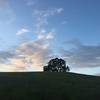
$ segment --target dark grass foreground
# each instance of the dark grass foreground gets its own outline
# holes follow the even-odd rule
[[[90,76],[83,75],[70,73],[46,73],[39,72],[35,73],[29,72],[31,73],[0,73],[0,100],[99,100],[100,98],[100,77]]]

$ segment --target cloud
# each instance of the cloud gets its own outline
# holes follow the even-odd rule
[[[36,8],[33,12],[33,16],[43,17],[47,17],[54,16],[54,15],[62,13],[62,11],[65,9],[61,8],[52,8],[44,10],[38,10]]]
[[[14,47],[14,52],[10,51],[5,51],[7,52],[2,53],[2,51],[0,51],[1,52],[0,65],[2,66],[1,69],[3,71],[32,71],[41,70],[42,72],[44,64],[46,64],[48,61],[49,60],[55,55],[51,45],[52,42],[55,37],[54,38],[55,32],[55,31],[49,28],[47,28],[47,27],[49,23],[48,17],[49,18],[58,14],[58,15],[64,10],[61,8],[49,8],[51,9],[41,10],[34,10],[33,15],[36,21],[36,28],[35,26],[36,30],[33,32],[36,33],[36,38],[33,40],[26,40],[25,42],[25,40],[20,43],[15,49]],[[22,28],[15,34],[19,36],[23,34],[23,33],[30,32],[30,30],[24,27],[25,28]],[[3,62],[2,64],[2,61],[5,61],[5,63]],[[7,68],[7,69],[4,68],[8,67]],[[34,34],[33,35],[34,37]]]
[[[13,52],[9,51],[0,51],[0,63],[5,63],[11,58],[14,56]]]
[[[48,9],[40,10],[35,9],[33,12],[33,16],[36,20],[36,32],[34,33],[41,34],[41,30],[45,29],[45,28],[49,23],[48,18],[49,18],[56,15],[61,14],[64,9],[62,8],[52,8]]]
[[[50,33],[47,33],[49,34],[45,34],[47,35],[43,37],[45,38],[42,38],[38,39],[38,38],[35,40],[30,40],[22,42],[20,45],[15,48],[14,47],[14,52],[10,50],[6,51],[0,51],[0,62],[1,68],[0,66],[1,70],[0,71],[5,71],[3,70],[8,71],[32,71],[36,70],[35,71],[39,70],[42,71],[43,69],[44,64],[48,62],[47,61],[53,56],[53,50],[51,48],[49,40],[53,39],[52,37],[54,36]],[[7,69],[5,69],[6,67],[7,65]]]
[[[44,65],[45,64],[53,57],[55,57],[54,49],[51,49],[51,46],[47,39],[41,38],[39,39],[33,40],[24,42],[17,47],[15,52],[8,51],[2,52],[0,50],[0,65],[2,65],[1,70],[3,71],[6,67],[7,65],[7,70],[4,71],[10,71],[10,67],[11,69],[11,71],[34,71],[40,70],[40,71],[44,70],[42,69]],[[76,68],[95,68],[100,67],[100,45],[85,45],[78,41],[78,39],[76,43],[73,40],[69,42],[65,42],[68,44],[69,43],[75,43],[74,46],[74,47],[69,50],[63,49],[62,48],[60,53],[59,51],[59,56],[61,55],[62,58],[66,60],[66,61],[71,67]],[[6,63],[8,60],[9,62],[10,63]],[[4,61],[7,61],[5,62],[4,64]],[[76,39],[75,40],[76,42]],[[80,44],[82,45],[79,45]],[[11,64],[11,67],[10,66]]]
[[[50,31],[45,27],[47,26],[49,22],[48,21],[48,17],[55,16],[53,15],[60,14],[62,11],[62,9],[53,8],[55,9],[43,10],[34,10],[34,14],[33,14],[36,20],[36,36],[37,36],[35,40],[30,40],[22,42],[15,50],[15,52],[14,57],[10,58],[10,64],[15,67],[15,69],[16,71],[21,70],[26,71],[41,70],[42,72],[44,64],[48,62],[47,61],[53,57],[54,53],[52,49],[51,48],[51,41],[53,41],[55,33],[54,30],[50,29]],[[20,35],[27,32],[30,32],[27,28],[23,28],[19,30],[16,34],[16,35]]]
[[[50,32],[46,34],[40,34],[38,35],[38,39],[49,40],[53,39],[54,37],[55,32],[54,34],[54,32]]]
[[[79,42],[80,41],[72,40],[74,41],[70,42],[74,44],[74,47],[73,48],[69,50],[63,49],[61,50],[62,56],[65,60],[66,58],[66,61],[72,65],[74,67],[78,67],[82,68],[89,67],[89,68],[94,67],[100,67],[100,45],[85,45]]]
[[[19,30],[16,34],[17,35],[22,35],[24,33],[30,32],[27,28],[23,28]]]
[[[17,65],[11,64],[0,64],[0,72],[21,72],[28,71],[24,68],[26,67],[15,66]],[[17,64],[18,64],[18,63],[17,62]]]
[[[27,66],[24,68],[27,68],[27,71],[29,66],[29,70],[31,66],[31,70],[35,68],[35,69],[38,68],[36,69],[41,69],[41,71],[44,64],[45,64],[48,59],[51,59],[49,58],[53,55],[53,51],[51,49],[49,44],[47,43],[45,43],[45,41],[39,39],[39,40],[28,42],[22,44],[16,49],[16,53],[19,55],[23,55],[25,57],[20,59],[24,59],[26,63],[24,64],[26,65],[22,64],[22,65]]]
[[[27,65],[24,58],[13,58],[12,60],[11,58],[10,64],[17,68],[18,69],[22,70],[23,69],[24,70],[27,66]]]
[[[64,44],[74,45],[72,46],[77,47],[79,46],[79,48],[82,44],[82,42],[76,38],[74,38],[71,40],[64,41]]]
[[[60,13],[65,10],[63,8],[59,8],[58,7],[57,12]]]
[[[23,43],[19,46],[17,47],[15,52],[13,54],[9,52],[11,51],[6,52],[8,51],[4,52],[2,52],[4,51],[0,52],[0,71],[32,71],[41,70],[42,72],[44,64],[47,63],[47,62],[51,57],[53,55],[53,51],[52,50],[49,46],[49,44],[44,42],[41,40],[37,40],[35,41],[27,42]]]
[[[0,72],[12,72],[16,71],[16,67],[12,66],[8,64],[0,64]]]
[[[34,9],[33,14],[33,18],[34,18],[36,22],[35,27],[36,30],[33,32],[37,35],[37,39],[39,39],[45,41],[50,43],[47,44],[50,44],[51,40],[52,42],[55,37],[55,33],[56,35],[54,27],[53,29],[51,29],[48,27],[50,22],[49,23],[49,19],[53,17],[54,16],[59,15],[65,10],[62,8],[49,8],[47,9],[43,9],[37,10],[39,9]]]
[[[24,0],[27,6],[33,6],[36,2],[36,0],[32,1],[34,0]]]
[[[30,56],[36,52],[43,51],[47,51],[45,50],[50,51],[48,50],[52,51],[49,49],[50,44],[47,44],[49,43],[42,39],[38,39],[40,40],[35,40],[23,43],[19,46],[16,50],[17,53],[23,55],[29,55]]]
[[[15,58],[11,59],[11,64],[17,67],[26,68],[23,70],[44,70],[42,69],[44,65],[44,64],[48,62],[48,60],[52,58],[54,54],[53,50],[51,48],[51,41],[53,41],[55,33],[54,30],[50,29],[50,31],[45,27],[49,24],[48,19],[48,18],[53,16],[57,14],[59,14],[64,10],[60,8],[51,8],[53,9],[41,10],[34,10],[33,15],[35,17],[36,21],[36,32],[35,30],[37,38],[34,40],[32,40],[26,41],[20,44],[21,45],[16,48],[16,54]],[[28,32],[30,31],[26,29],[22,29],[16,33],[18,34],[16,35],[20,35],[24,33],[24,32]]]
[[[46,39],[53,39],[54,37],[54,33],[53,32],[49,32],[46,37]]]

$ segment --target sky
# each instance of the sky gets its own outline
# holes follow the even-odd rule
[[[100,75],[100,21],[100,0],[0,0],[0,72],[19,72],[26,71],[24,72],[33,71],[43,71],[43,66],[46,65],[49,60],[56,57],[64,59],[66,62],[66,64],[70,66],[71,72],[86,74],[91,75]]]

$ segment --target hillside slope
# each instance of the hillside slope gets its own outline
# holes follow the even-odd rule
[[[83,75],[79,74],[69,73],[50,73],[44,72],[46,73],[40,72],[35,73],[29,72],[31,73],[0,73],[0,99],[3,100],[100,100],[98,99],[100,96],[100,77],[92,76]]]

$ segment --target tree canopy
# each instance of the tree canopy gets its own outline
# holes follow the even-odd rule
[[[69,66],[66,67],[66,62],[62,59],[54,58],[56,59],[51,59],[48,63],[48,65],[43,67],[43,70],[49,72],[65,72],[70,71]]]

